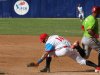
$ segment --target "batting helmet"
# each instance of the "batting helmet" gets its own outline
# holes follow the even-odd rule
[[[43,42],[48,36],[48,34],[46,33],[44,33],[40,35],[40,42]]]
[[[100,12],[100,7],[98,6],[93,6],[92,9],[92,13],[96,13]]]

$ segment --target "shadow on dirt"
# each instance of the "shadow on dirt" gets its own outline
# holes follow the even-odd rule
[[[5,73],[4,72],[0,72],[0,75],[5,75]]]

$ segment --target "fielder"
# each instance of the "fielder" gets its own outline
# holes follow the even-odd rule
[[[32,63],[28,64],[28,67],[36,66],[40,66],[39,65],[42,61],[48,57],[52,57],[52,55],[55,56],[59,57],[62,56],[68,56],[78,63],[82,65],[87,65],[95,68],[98,66],[92,62],[88,60],[86,60],[80,56],[80,54],[76,51],[78,50],[74,49],[75,47],[79,46],[79,43],[76,41],[72,46],[71,43],[69,41],[62,37],[57,35],[53,35],[49,36],[48,34],[44,33],[45,34],[41,34],[40,37],[40,41],[45,44],[45,52],[42,56],[37,62],[38,63]],[[46,72],[50,72],[50,62],[47,68],[46,66]],[[51,60],[50,61],[51,63]]]
[[[81,41],[84,49],[82,49],[86,51],[84,53],[81,49],[79,53],[81,54],[79,55],[83,55],[81,56],[87,59],[88,58],[89,58],[91,50],[93,49],[98,50],[98,66],[95,70],[95,72],[100,72],[100,42],[98,41],[99,35],[99,31],[98,27],[99,29],[98,25],[99,27],[97,17],[100,13],[100,7],[94,6],[93,5],[92,11],[92,15],[90,15],[84,20],[82,24],[82,28],[83,32],[84,32],[83,37]]]
[[[84,18],[84,14],[82,6],[79,4],[77,8],[79,14],[78,15],[79,19],[82,21]]]

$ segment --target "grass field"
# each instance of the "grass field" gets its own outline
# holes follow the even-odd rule
[[[59,18],[0,18],[0,34],[5,35],[5,34],[8,35],[37,35],[45,32],[49,34],[56,34],[66,36],[81,36],[82,34],[81,28],[79,27],[81,27],[81,23],[79,19],[75,19]],[[99,26],[100,24],[100,18],[99,20]]]

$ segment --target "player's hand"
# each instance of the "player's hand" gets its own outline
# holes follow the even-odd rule
[[[27,67],[38,67],[40,65],[37,63],[32,62],[28,64]]]

